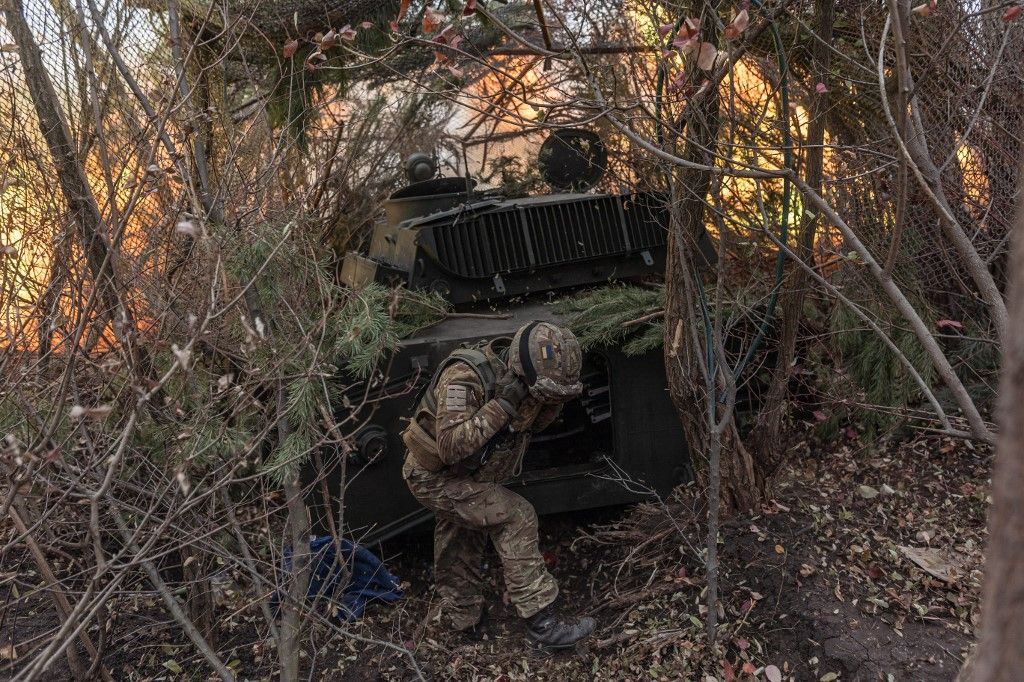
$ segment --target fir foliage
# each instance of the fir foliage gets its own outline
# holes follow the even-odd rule
[[[919,387],[896,356],[875,333],[845,306],[838,306],[831,317],[835,343],[846,371],[863,393],[863,399],[868,407],[855,409],[853,417],[871,435],[892,427],[901,421],[900,413],[906,408],[914,405],[922,399]],[[888,330],[889,336],[930,387],[937,379],[935,369],[926,352],[912,331],[891,324]],[[867,312],[877,319],[882,319],[883,311],[875,304],[866,304]],[[871,409],[871,405],[885,409]]]
[[[289,480],[296,480],[303,465],[312,451],[315,443],[311,436],[312,428],[304,423],[300,428],[291,432],[273,453],[264,465],[263,470],[272,480],[279,483]]]
[[[330,353],[350,376],[368,378],[382,359],[395,350],[402,339],[420,329],[443,320],[449,310],[447,302],[437,292],[420,292],[388,288],[378,284],[372,284],[360,291],[345,291],[346,301],[338,310],[330,315],[325,326]],[[308,373],[288,381],[286,413],[292,431],[264,465],[264,469],[276,482],[294,478],[310,454],[325,438],[319,413],[321,399],[324,405],[334,404],[337,399],[338,383],[323,381],[321,377],[332,373],[326,370],[321,374]]]
[[[250,227],[256,234],[228,262],[238,282],[251,282],[267,329],[266,338],[256,339],[249,330],[240,330],[240,336],[246,336],[245,353],[254,374],[267,374],[268,384],[276,377],[285,382],[285,413],[291,432],[263,464],[263,470],[276,481],[295,477],[312,451],[328,439],[321,411],[339,403],[344,380],[368,379],[405,336],[444,319],[451,308],[440,294],[393,288],[374,283],[358,291],[344,288],[333,279],[330,260],[299,222],[283,226],[266,223]]]
[[[626,355],[637,356],[657,348],[663,344],[664,330],[663,318],[659,315],[639,323],[627,324],[647,315],[664,310],[665,292],[663,285],[651,288],[632,285],[616,284],[591,290],[559,301],[555,306],[556,311],[569,316],[568,323],[584,350],[605,347],[619,347]]]
[[[368,377],[380,358],[396,349],[400,340],[423,328],[442,321],[449,311],[449,305],[440,293],[392,289],[373,283],[357,293],[353,292],[348,302],[335,317],[339,332],[335,350],[349,372],[361,378]]]

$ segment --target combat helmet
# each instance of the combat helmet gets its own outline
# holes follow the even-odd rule
[[[583,389],[580,379],[582,360],[582,352],[576,336],[569,330],[547,322],[533,321],[520,328],[513,337],[508,353],[508,365],[527,385],[532,396],[544,402],[566,402],[579,396]]]

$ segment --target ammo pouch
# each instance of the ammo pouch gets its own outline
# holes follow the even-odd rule
[[[438,472],[446,466],[440,458],[435,437],[425,428],[420,423],[420,419],[424,417],[432,421],[433,415],[424,411],[419,411],[414,417],[409,420],[409,425],[401,432],[401,437],[411,456],[420,467],[431,472]]]

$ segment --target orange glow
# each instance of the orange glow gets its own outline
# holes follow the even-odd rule
[[[991,198],[990,183],[985,173],[982,159],[976,148],[968,144],[961,143],[956,150],[956,158],[961,171],[964,190],[964,204],[966,209],[979,224],[980,229],[988,229],[987,208]]]
[[[78,237],[68,240],[73,227],[67,214],[57,177],[43,177],[37,166],[18,158],[4,165],[0,173],[0,257],[0,326],[0,346],[26,351],[38,349],[40,342],[39,324],[46,318],[53,327],[53,349],[58,352],[67,340],[62,335],[75,327],[88,298],[93,279],[87,272]],[[127,220],[114,263],[126,286],[129,306],[133,307],[139,329],[149,328],[153,321],[146,321],[143,296],[134,293],[129,279],[143,272],[164,268],[168,255],[167,250],[157,245],[158,236],[152,230],[160,224],[162,188],[173,180],[164,173],[147,179],[138,157],[114,159],[116,169],[108,184],[96,146],[85,162],[86,177],[103,214],[108,220],[114,215],[125,221],[124,211],[133,206]],[[48,158],[47,148],[29,123],[24,131],[41,159]],[[109,350],[113,336],[109,322],[91,346],[98,351]],[[117,127],[117,116],[111,116],[105,124]],[[61,278],[58,285],[53,287],[54,276]],[[153,163],[166,165],[166,160],[158,159]],[[139,197],[132,206],[133,196],[141,192]]]

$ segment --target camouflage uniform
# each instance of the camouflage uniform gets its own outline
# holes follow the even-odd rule
[[[407,457],[402,473],[413,495],[436,515],[435,544],[435,583],[442,602],[437,613],[449,627],[459,630],[471,627],[479,621],[483,604],[481,561],[489,537],[502,560],[507,590],[520,616],[528,618],[553,602],[559,592],[556,582],[547,570],[538,547],[537,514],[529,502],[501,485],[517,473],[532,434],[547,427],[557,418],[562,404],[546,404],[528,396],[518,408],[519,417],[512,420],[495,399],[484,403],[485,390],[477,374],[465,361],[451,363],[440,375],[435,391],[437,403],[435,430],[438,454],[447,466],[435,473],[422,468],[413,456]],[[474,473],[459,470],[459,461],[478,455],[487,447],[492,448],[486,462]],[[490,348],[485,351],[498,377],[507,370],[505,365]]]

